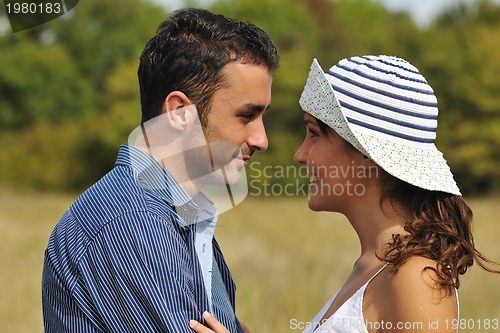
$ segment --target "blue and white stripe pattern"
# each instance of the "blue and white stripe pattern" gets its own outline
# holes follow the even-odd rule
[[[416,144],[433,144],[436,138],[437,120],[438,115],[437,100],[432,89],[425,79],[414,66],[402,59],[384,56],[376,57],[370,56],[343,59],[330,69],[326,74],[340,103],[343,112],[353,130],[398,143],[410,145]]]
[[[426,80],[415,67],[403,59],[384,55],[354,57],[341,60],[325,74],[316,59],[313,60],[307,81],[299,101],[302,109],[331,127],[343,138],[393,176],[415,186],[434,191],[442,191],[460,196],[460,191],[444,158],[435,145],[438,116],[437,100],[433,90]]]
[[[202,320],[201,313],[209,308],[210,303],[206,294],[202,274],[195,249],[196,224],[182,223],[174,208],[174,198],[182,198],[182,193],[172,194],[169,188],[156,186],[159,173],[149,172],[152,168],[158,170],[157,162],[145,153],[131,146],[122,145],[115,168],[80,196],[62,217],[50,237],[45,254],[42,282],[42,300],[45,332],[69,332],[73,333],[106,332],[154,332],[191,333],[188,323],[190,319]],[[235,288],[231,275],[215,239],[213,239],[213,255],[221,274],[223,294],[225,298],[224,308],[230,314],[220,315],[219,320],[232,332],[242,332],[241,327],[234,314]],[[226,307],[228,301],[231,307]]]

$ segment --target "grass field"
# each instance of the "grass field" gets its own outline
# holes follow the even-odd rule
[[[309,212],[305,198],[248,198],[234,209],[221,215],[216,234],[238,285],[237,296],[237,311],[241,320],[249,326],[253,332],[262,333],[301,332],[290,327],[290,320],[309,321],[319,309],[341,285],[347,276],[358,253],[357,240],[347,221],[341,215]],[[0,188],[0,260],[2,267],[0,278],[0,331],[8,333],[30,333],[43,332],[40,290],[43,255],[47,240],[54,225],[75,197],[50,194],[20,194],[13,191]],[[460,289],[461,317],[468,320],[468,328],[460,332],[496,332],[500,330],[484,329],[485,319],[500,319],[500,276],[484,272],[475,266],[461,279],[462,285]],[[500,261],[500,199],[469,200],[475,214],[475,229],[476,245],[482,252],[493,260]]]

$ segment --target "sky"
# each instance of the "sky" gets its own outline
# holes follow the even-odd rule
[[[457,2],[457,0],[375,0],[383,4],[391,11],[408,11],[419,26],[424,27],[428,25],[434,17]],[[161,5],[170,10],[178,9],[183,7],[183,0],[150,0],[153,2]],[[198,0],[198,3],[203,4],[210,4],[214,0]],[[472,2],[475,0],[461,0],[464,2]],[[494,2],[500,3],[500,0],[494,0]]]

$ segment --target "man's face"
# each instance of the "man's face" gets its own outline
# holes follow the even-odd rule
[[[268,142],[263,120],[263,114],[269,108],[271,97],[272,76],[264,66],[252,65],[232,62],[226,65],[223,70],[225,85],[214,93],[211,107],[208,111],[208,119],[204,130],[207,141],[213,148],[221,147],[219,152],[212,151],[212,159],[221,152],[231,147],[230,152],[239,155],[225,167],[228,184],[238,180],[240,172],[255,151],[263,151],[267,149]]]

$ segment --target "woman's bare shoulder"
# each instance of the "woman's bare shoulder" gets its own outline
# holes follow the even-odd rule
[[[429,331],[429,323],[438,321],[444,324],[446,320],[450,321],[458,316],[455,294],[448,295],[435,283],[435,273],[432,268],[437,269],[437,263],[430,259],[418,256],[413,256],[396,271],[391,270],[391,266],[389,265],[380,279],[378,279],[374,292],[377,296],[373,298],[377,308],[381,320],[393,323],[405,323],[412,328],[406,331],[403,329],[396,332],[425,332]],[[419,330],[413,327],[419,323],[422,325],[423,330]],[[438,332],[447,332],[444,326]]]

